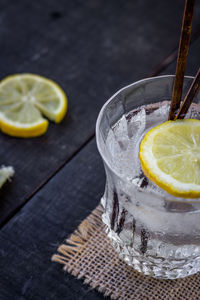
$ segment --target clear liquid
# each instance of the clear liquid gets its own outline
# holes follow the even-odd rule
[[[143,107],[128,113],[127,115],[123,115],[113,127],[109,130],[108,135],[106,141],[106,147],[108,151],[111,161],[113,161],[113,167],[120,175],[125,177],[134,184],[138,187],[157,194],[163,196],[169,197],[170,195],[147,178],[142,172],[138,156],[140,143],[146,133],[152,128],[168,120],[169,109],[170,105],[168,101],[166,101],[161,103],[157,103]],[[199,119],[200,115],[195,108],[197,107],[194,104],[186,116],[186,118],[195,118]]]
[[[189,202],[183,203],[181,199],[173,197],[146,178],[141,169],[138,155],[140,142],[147,131],[156,126],[168,120],[169,102],[167,102],[157,103],[136,109],[121,117],[112,127],[108,133],[105,147],[107,150],[106,154],[116,174],[121,175],[113,177],[108,169],[106,190],[102,201],[105,211],[103,215],[103,220],[106,225],[108,235],[112,244],[121,258],[136,269],[148,275],[164,278],[178,278],[187,276],[195,273],[200,270],[200,210],[197,210],[195,206]],[[185,117],[200,119],[198,106],[194,104]],[[172,202],[168,201],[171,196]]]

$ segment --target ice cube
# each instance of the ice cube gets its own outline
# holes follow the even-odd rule
[[[127,125],[127,130],[129,139],[135,138],[134,139],[134,140],[138,140],[137,139],[141,134],[144,130],[146,126],[146,113],[144,108],[142,108],[139,112],[130,119],[128,120]]]
[[[150,128],[149,129],[158,125],[168,120],[169,108],[169,104],[164,104],[160,106],[160,107],[149,114],[148,115],[146,124],[146,128]]]
[[[112,129],[115,137],[115,139],[118,143],[122,151],[125,151],[127,149],[129,141],[128,140],[128,136],[127,121],[125,116],[124,114],[121,118]]]

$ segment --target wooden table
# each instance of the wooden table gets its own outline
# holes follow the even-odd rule
[[[101,159],[97,151],[94,132],[96,118],[101,107],[112,94],[122,87],[142,78],[162,74],[173,74],[175,70],[175,63],[184,4],[182,0],[138,0],[132,1],[116,0],[61,1],[50,0],[30,1],[22,0],[16,1],[2,0],[0,6],[0,39],[1,43],[0,72],[1,78],[13,73],[30,72],[40,74],[50,78],[59,83],[67,93],[69,100],[69,109],[66,117],[60,125],[51,124],[46,135],[35,139],[15,139],[0,133],[0,164],[10,165],[14,166],[16,173],[12,182],[5,185],[0,191],[0,271],[0,300],[31,299],[39,300],[62,299],[103,299],[103,296],[70,275],[63,272],[59,264],[51,262],[51,256],[55,253],[58,246],[78,225],[98,203],[104,190],[105,176]],[[192,38],[186,75],[194,75],[199,67],[200,37],[199,15],[200,3],[196,1]]]

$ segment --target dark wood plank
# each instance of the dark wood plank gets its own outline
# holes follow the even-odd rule
[[[0,33],[1,47],[0,70],[0,78],[12,73],[23,72],[34,72],[51,78],[59,83],[69,95],[69,112],[62,124],[58,125],[51,124],[46,136],[36,139],[22,140],[8,137],[0,133],[0,164],[13,165],[16,171],[15,177],[12,183],[5,186],[0,192],[0,223],[4,224],[35,192],[93,136],[96,118],[100,108],[107,98],[117,90],[123,86],[148,75],[152,70],[178,43],[178,38],[184,3],[180,0],[176,1],[143,0],[131,1],[80,0],[70,1],[60,0],[20,1],[2,0],[0,4],[0,18],[1,24]]]
[[[174,48],[168,56],[166,56],[164,60],[157,66],[155,66],[155,68],[151,74],[148,75],[150,76],[156,76],[159,74],[167,74],[165,73],[169,66],[174,63],[174,62],[177,58],[178,50],[177,46],[176,48]],[[197,3],[197,5],[195,5],[194,15],[193,22],[191,37],[191,41],[190,44],[192,44],[199,38],[200,34],[200,24],[198,24],[198,17],[200,12],[200,8]],[[175,69],[170,70],[174,73],[167,73],[170,74],[175,74]]]
[[[71,299],[75,300],[82,299],[103,299],[103,296],[95,292],[90,291],[88,287],[82,285],[82,282],[72,278],[69,274],[62,272],[60,265],[50,262],[51,255],[55,252],[58,246],[77,226],[90,212],[97,204],[104,190],[105,176],[101,159],[97,152],[95,141],[94,139],[42,188],[4,227],[0,232],[0,253],[1,257],[0,262],[0,300],[25,299]],[[195,72],[196,63],[199,58],[199,50],[200,40],[191,47],[191,55],[188,62],[191,67],[191,72]]]
[[[103,192],[105,179],[102,163],[95,146],[95,141],[93,140],[58,173],[19,211],[17,215],[10,220],[0,232],[0,266],[1,270],[0,277],[0,300],[27,299],[43,300],[58,299],[71,299],[75,300],[86,299],[103,299],[102,295],[90,290],[88,286],[83,286],[81,282],[62,272],[60,265],[50,262],[51,255],[55,252],[57,247],[64,239],[68,235],[73,231],[80,222],[97,204]],[[35,185],[35,174],[29,169],[23,165],[33,156],[31,163],[36,168],[38,173],[46,174],[43,168],[47,167],[48,163],[54,165],[54,157],[55,153],[50,151],[49,158],[42,157],[46,162],[43,166],[36,161],[39,147],[44,151],[43,143],[49,143],[49,148],[54,147],[52,137],[56,137],[56,127],[54,135],[48,133],[44,138],[34,140],[34,144],[31,140],[24,141],[11,139],[4,136],[2,142],[5,138],[5,152],[10,151],[10,147],[19,147],[17,151],[22,150],[24,154],[27,158],[18,157],[19,161],[17,165],[21,168],[12,183],[5,186],[1,199],[1,201],[6,201],[4,193],[6,193],[16,201],[23,195],[24,190],[27,196]],[[66,119],[67,126],[61,124],[63,139],[57,138],[61,146],[57,145],[59,153],[63,146],[72,148],[71,141],[65,141],[66,136],[65,133],[71,121]],[[199,50],[196,43],[192,49],[191,56],[194,60],[194,64],[190,64],[191,68],[191,72],[195,72],[195,67],[199,57]],[[21,191],[15,199],[14,188],[21,186]],[[21,179],[22,173],[30,178],[26,181]],[[34,184],[29,187],[30,179],[33,180]],[[59,156],[57,163],[58,166],[62,160]],[[65,149],[62,155],[68,157]],[[114,87],[115,79],[109,87]],[[54,125],[50,130],[54,132]],[[123,83],[127,79],[122,78]],[[32,150],[32,156],[28,154]],[[76,137],[70,136],[72,140]],[[5,155],[10,159],[9,155]]]
[[[4,226],[0,233],[0,243],[1,247],[0,252],[1,257],[0,262],[0,299],[30,299],[40,300],[49,299],[102,299],[103,297],[95,292],[91,292],[87,286],[83,286],[81,281],[75,280],[68,274],[62,273],[61,266],[50,261],[52,255],[55,251],[60,242],[76,228],[83,218],[87,216],[90,212],[98,203],[103,192],[105,180],[105,176],[102,163],[97,151],[94,139],[86,148],[69,163],[39,192],[34,197],[12,220]]]
[[[191,76],[195,76],[196,73],[200,65],[200,61],[198,58],[198,53],[200,53],[200,40],[199,38],[193,42],[192,45],[189,50],[188,59],[185,75]],[[161,73],[162,74],[175,74],[175,69],[176,67],[174,62],[175,60],[166,67]]]

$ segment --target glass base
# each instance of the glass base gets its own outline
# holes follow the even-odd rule
[[[138,248],[140,237],[139,235],[135,234],[133,244],[131,245],[126,244],[120,239],[119,235],[109,228],[109,226],[106,226],[106,233],[110,240],[113,247],[117,252],[120,259],[124,260],[127,264],[145,275],[148,275],[155,278],[166,279],[172,279],[183,278],[190,275],[194,274],[200,271],[200,256],[196,254],[199,252],[199,247],[192,245],[181,247],[164,243],[162,241],[154,240],[150,241],[149,249],[144,255],[141,251],[141,248]]]

